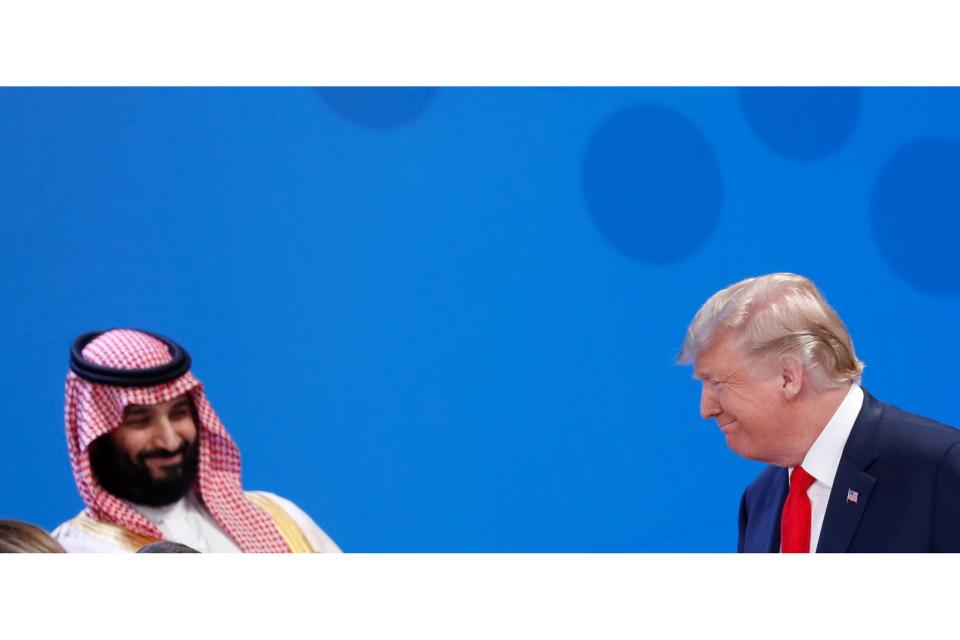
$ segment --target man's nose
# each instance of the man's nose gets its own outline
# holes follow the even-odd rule
[[[720,407],[716,399],[714,391],[705,384],[702,388],[701,396],[700,411],[702,418],[707,419],[715,418],[721,412]]]
[[[181,437],[174,428],[170,420],[165,416],[161,416],[158,420],[154,435],[154,446],[170,451],[177,449],[181,443]]]

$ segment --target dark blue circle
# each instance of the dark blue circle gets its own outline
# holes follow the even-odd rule
[[[703,246],[715,228],[722,205],[722,178],[715,155],[707,139],[690,120],[673,110],[655,105],[639,105],[627,108],[611,115],[594,131],[586,147],[582,169],[582,186],[587,207],[598,229],[611,244],[629,257],[646,262],[660,264],[674,262],[691,255]]]
[[[742,110],[751,129],[764,145],[776,153],[794,160],[807,161],[819,159],[832,154],[845,144],[854,131],[859,118],[861,101],[861,90],[857,88],[829,87],[759,87],[739,89]]]
[[[437,89],[429,87],[331,87],[317,89],[322,99],[340,116],[353,123],[370,128],[383,130],[392,129],[409,123],[417,118],[434,99]]]
[[[877,246],[894,271],[913,287],[925,292],[939,294],[960,294],[960,267],[956,255],[960,229],[960,142],[943,138],[917,140],[897,150],[880,170],[875,183],[872,206],[872,226]]]

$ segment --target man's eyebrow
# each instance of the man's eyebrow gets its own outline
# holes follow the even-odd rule
[[[142,405],[127,405],[124,409],[123,415],[125,418],[130,416],[132,414],[136,414],[136,415],[148,413],[148,408]]]
[[[170,409],[178,409],[186,407],[184,406],[189,406],[189,402],[187,398],[182,398],[174,403]]]

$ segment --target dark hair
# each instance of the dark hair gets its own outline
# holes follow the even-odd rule
[[[142,548],[138,549],[136,553],[200,553],[199,551],[188,546],[180,543],[168,541],[160,541],[146,545]]]
[[[65,553],[64,548],[48,534],[40,528],[28,523],[12,520],[0,520],[0,553]]]

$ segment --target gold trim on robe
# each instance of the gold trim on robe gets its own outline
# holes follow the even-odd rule
[[[293,518],[282,508],[265,495],[254,492],[245,492],[245,497],[252,502],[272,520],[292,553],[314,553],[313,549],[302,530]]]
[[[81,531],[128,549],[135,552],[148,544],[160,541],[159,538],[141,535],[109,522],[100,521],[88,516],[84,511],[67,523]]]

